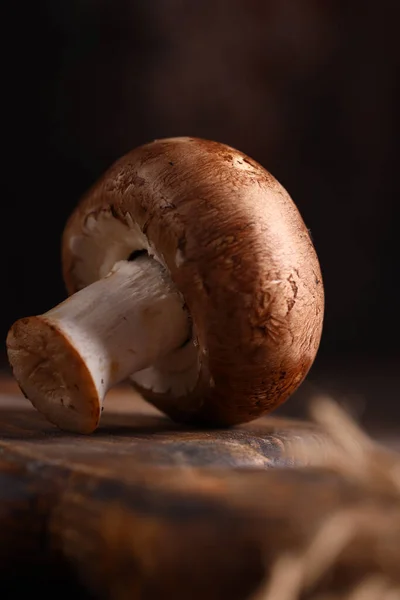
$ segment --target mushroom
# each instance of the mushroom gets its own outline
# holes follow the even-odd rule
[[[311,368],[319,346],[323,324],[324,294],[319,262],[308,231],[293,201],[279,182],[259,164],[241,152],[220,143],[195,138],[183,137],[157,140],[137,148],[117,161],[87,193],[66,223],[62,241],[63,274],[69,298],[42,315],[17,320],[7,336],[8,357],[18,384],[34,406],[59,428],[80,433],[92,433],[98,425],[107,389],[128,378],[142,396],[176,421],[227,426],[249,421],[277,407],[296,390]]]

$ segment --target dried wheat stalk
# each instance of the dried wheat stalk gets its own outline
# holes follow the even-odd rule
[[[301,551],[293,552],[289,550],[278,557],[272,566],[266,565],[268,575],[252,600],[400,600],[400,455],[390,451],[370,439],[339,406],[326,397],[315,399],[311,407],[311,418],[327,433],[328,439],[326,446],[316,445],[310,440],[297,439],[290,443],[288,452],[310,466],[330,470],[347,480],[362,487],[364,498],[357,506],[350,509],[338,509],[325,520],[310,542],[306,543]]]

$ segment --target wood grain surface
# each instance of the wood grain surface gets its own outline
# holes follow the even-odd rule
[[[196,430],[176,426],[125,388],[120,388],[109,394],[99,430],[89,437],[63,433],[47,423],[20,394],[12,382],[4,380],[0,400],[0,562],[5,597],[15,597],[21,577],[39,587],[43,597],[54,594],[54,587],[81,597],[105,598],[244,599],[253,593],[266,571],[280,553],[298,548],[313,536],[329,513],[339,507],[354,507],[363,497],[362,489],[330,472],[313,469],[296,468],[289,451],[292,440],[312,438],[318,444],[324,444],[324,436],[315,426],[299,421],[268,417],[228,430]]]

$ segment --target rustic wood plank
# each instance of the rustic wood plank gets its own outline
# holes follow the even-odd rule
[[[24,573],[28,562],[44,581],[49,571],[76,583],[83,582],[83,588],[97,597],[122,600],[126,598],[223,599],[235,600],[249,597],[279,555],[304,547],[333,510],[357,507],[365,502],[365,491],[358,485],[328,471],[294,468],[293,461],[284,453],[296,437],[305,440],[309,437],[323,446],[325,438],[315,426],[298,421],[269,417],[229,430],[198,430],[177,426],[122,387],[109,395],[100,429],[90,437],[67,434],[49,425],[9,383],[4,384],[0,402],[0,568],[3,573]],[[380,526],[384,539],[393,546],[394,559],[384,565],[386,573],[397,580],[400,555],[398,509],[390,498],[385,500],[384,521]],[[366,572],[375,565],[377,555],[373,548],[383,541],[378,537],[359,544],[345,560],[338,585],[347,580],[350,566],[359,563]]]
[[[291,463],[291,458],[284,455],[287,441],[293,439],[293,434],[318,436],[316,428],[307,422],[272,417],[259,419],[251,423],[229,429],[211,430],[201,430],[177,425],[138,397],[130,388],[121,387],[109,394],[99,429],[90,436],[73,435],[59,430],[43,418],[17,390],[13,384],[7,383],[9,392],[0,395],[0,445],[16,453],[27,454],[47,463],[61,462],[71,468],[77,468],[84,465],[109,471],[114,474],[120,470],[122,474],[128,469],[143,467],[170,466],[254,468],[276,467]]]

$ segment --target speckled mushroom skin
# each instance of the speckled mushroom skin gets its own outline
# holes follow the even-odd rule
[[[175,397],[172,393],[156,393],[140,387],[143,396],[175,420],[220,425],[228,425],[251,420],[275,408],[289,397],[303,381],[316,356],[323,326],[324,294],[319,262],[307,229],[294,203],[279,182],[259,164],[239,151],[219,143],[193,138],[172,138],[156,141],[134,150],[115,163],[91,189],[68,221],[63,238],[63,272],[68,291],[72,293],[99,278],[98,265],[86,266],[91,275],[84,281],[79,279],[78,258],[73,252],[71,240],[84,232],[88,218],[107,211],[127,227],[138,226],[167,266],[173,281],[184,297],[193,322],[193,338],[198,349],[199,375],[195,387],[184,396]]]

